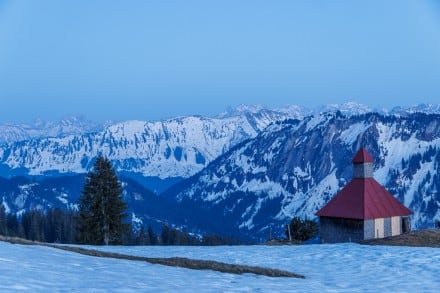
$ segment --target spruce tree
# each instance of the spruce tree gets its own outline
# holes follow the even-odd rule
[[[7,235],[7,226],[6,219],[7,217],[5,209],[3,204],[0,204],[0,235],[8,236]]]
[[[122,199],[122,192],[121,185],[108,159],[101,156],[97,158],[92,171],[88,173],[83,189],[79,205],[78,241],[81,243],[98,245],[121,244],[123,235],[130,230],[130,225],[123,222],[126,217],[125,211],[127,207],[125,203]]]

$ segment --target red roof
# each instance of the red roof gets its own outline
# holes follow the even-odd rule
[[[373,163],[374,161],[373,159],[370,155],[366,150],[366,149],[362,147],[357,153],[354,157],[352,162],[355,163]]]
[[[325,206],[315,214],[319,216],[358,219],[386,218],[396,216],[404,216],[412,214],[413,212],[404,206],[373,178],[354,178]]]

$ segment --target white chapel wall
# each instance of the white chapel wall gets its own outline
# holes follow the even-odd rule
[[[391,218],[392,228],[392,236],[399,235],[401,234],[401,218],[400,216],[396,216]]]
[[[383,238],[384,236],[384,218],[377,218],[379,219],[374,219],[374,229],[375,233],[374,238]]]

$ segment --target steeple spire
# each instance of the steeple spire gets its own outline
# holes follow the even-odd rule
[[[353,158],[354,172],[354,178],[368,178],[373,177],[373,164],[374,160],[366,150],[366,149],[362,147]]]

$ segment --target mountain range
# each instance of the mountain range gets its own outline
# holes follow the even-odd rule
[[[314,218],[314,213],[351,179],[352,172],[351,159],[360,146],[365,146],[375,159],[375,178],[403,203],[414,211],[412,222],[414,228],[431,227],[440,217],[440,176],[438,169],[440,162],[440,107],[435,105],[423,105],[407,109],[395,108],[391,111],[375,111],[363,105],[350,103],[343,105],[331,105],[312,111],[296,106],[273,110],[260,106],[231,109],[214,118],[195,116],[182,117],[159,122],[129,121],[103,126],[95,124],[72,127],[76,131],[23,139],[2,133],[5,143],[0,146],[0,173],[3,177],[0,189],[6,210],[12,213],[19,213],[27,209],[52,207],[75,208],[85,174],[91,167],[97,155],[102,154],[109,158],[120,175],[124,188],[124,197],[129,203],[133,223],[158,225],[166,220],[174,226],[200,233],[217,233],[227,235],[235,235],[254,240],[264,240],[270,234],[281,236],[289,219],[294,216]]]
[[[40,137],[24,140],[19,140],[0,146],[0,176],[6,177],[20,175],[40,176],[45,175],[82,174],[87,172],[93,164],[95,158],[101,154],[109,158],[117,171],[137,180],[149,187],[159,192],[181,178],[188,178],[205,167],[211,161],[245,139],[253,138],[271,123],[294,117],[301,117],[301,112],[295,107],[286,108],[282,111],[270,110],[258,106],[254,107],[241,106],[234,111],[229,111],[216,118],[209,118],[198,116],[190,116],[154,122],[140,121],[127,121],[110,125],[99,131],[88,131],[99,128],[95,125],[73,124],[67,129],[69,133],[53,136]],[[3,133],[4,140],[13,141],[15,136],[7,137],[7,133]],[[71,129],[82,130],[82,132],[71,134]]]
[[[164,193],[164,196],[173,197],[182,202],[192,202],[221,214],[222,218],[233,219],[232,226],[239,227],[242,233],[249,234],[263,238],[269,235],[271,228],[281,232],[285,224],[294,216],[305,218],[314,218],[314,213],[333,197],[351,179],[353,170],[351,161],[354,155],[362,145],[375,157],[375,178],[402,202],[414,212],[412,222],[414,229],[433,227],[435,220],[440,218],[440,176],[439,172],[440,158],[440,115],[416,113],[405,117],[389,116],[373,113],[348,117],[341,114],[328,112],[317,116],[308,117],[303,120],[294,120],[277,123],[270,126],[254,139],[243,142],[214,161],[206,168],[191,178],[179,183]]]

